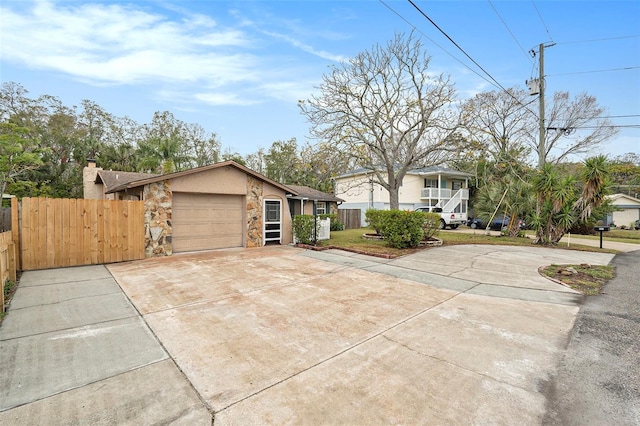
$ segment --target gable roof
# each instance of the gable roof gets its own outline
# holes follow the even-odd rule
[[[473,176],[471,174],[446,167],[442,166],[430,166],[422,168],[412,169],[407,171],[407,175],[430,175],[445,174],[450,176],[454,176],[462,178],[469,177]],[[343,178],[373,173],[373,169],[367,168],[359,168],[338,176],[335,178]]]
[[[222,162],[172,173],[158,175],[154,175],[125,183],[113,188],[107,192],[115,192],[140,187],[149,184],[166,180],[174,179],[185,176],[225,167],[232,167],[255,178],[283,190],[286,194],[298,195],[294,190],[250,169],[231,160]]]
[[[286,185],[297,193],[298,198],[303,198],[312,200],[323,201],[336,202],[340,203],[345,201],[344,200],[335,196],[332,194],[327,193],[311,188],[307,186],[291,185]]]
[[[618,201],[620,204],[621,200],[622,202],[626,201],[627,203],[625,204],[636,205],[640,206],[640,199],[635,198],[629,195],[619,193],[617,194],[607,195],[606,198],[607,198],[613,202]]]
[[[131,182],[138,180],[156,177],[158,174],[141,173],[105,170],[98,170],[96,176],[95,183],[102,183],[105,189],[105,193],[109,192],[114,189],[120,186],[125,185]]]

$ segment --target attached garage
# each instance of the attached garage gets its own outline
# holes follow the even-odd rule
[[[148,178],[128,182],[109,190],[118,199],[138,198],[145,202],[145,253],[147,257],[166,256],[172,253],[241,247],[260,247],[267,244],[288,244],[293,241],[292,222],[288,209],[284,208],[289,198],[298,195],[296,191],[232,161],[227,161],[197,168],[161,175],[153,175]]]
[[[180,252],[238,247],[243,247],[244,197],[235,195],[202,194],[192,193],[174,193],[172,216],[173,228],[172,243],[174,252]]]

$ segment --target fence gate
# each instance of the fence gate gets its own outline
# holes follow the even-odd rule
[[[20,243],[22,270],[30,270],[117,262],[141,259],[145,258],[144,245],[144,206],[142,201],[89,200],[80,199],[22,198],[20,212]]]

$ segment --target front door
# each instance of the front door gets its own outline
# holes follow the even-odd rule
[[[281,243],[282,231],[281,233],[282,223],[281,218],[282,214],[281,209],[281,200],[270,200],[268,199],[264,201],[264,228],[263,233],[264,237],[263,240],[265,245],[270,242]]]

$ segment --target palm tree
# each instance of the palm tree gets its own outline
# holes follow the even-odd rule
[[[575,208],[580,211],[580,219],[585,220],[591,216],[593,209],[602,205],[606,199],[606,189],[609,184],[610,176],[610,166],[607,162],[606,156],[602,156],[593,157],[586,160],[582,175],[583,183],[582,194],[575,204]]]
[[[556,166],[547,163],[539,172],[533,182],[533,187],[538,199],[538,209],[533,221],[533,225],[536,230],[536,244],[557,244],[567,231],[579,220],[586,220],[591,216],[593,209],[602,205],[606,199],[606,189],[609,179],[609,172],[606,157],[599,156],[586,159],[580,178],[583,190],[579,193],[577,187],[578,182],[574,176],[560,177]]]
[[[141,158],[140,167],[144,170],[159,173],[171,173],[175,171],[179,168],[178,166],[188,161],[188,158],[184,155],[182,145],[178,139],[174,138],[152,138],[139,144]]]

